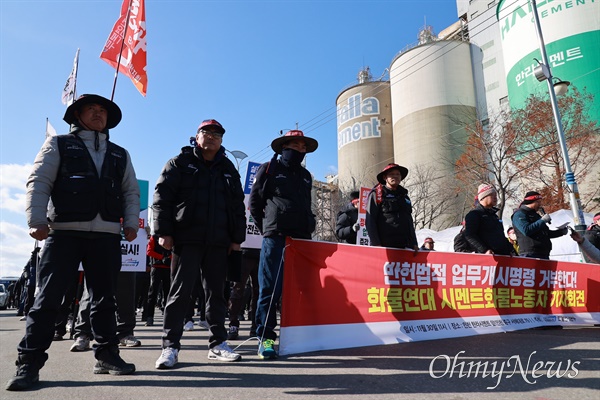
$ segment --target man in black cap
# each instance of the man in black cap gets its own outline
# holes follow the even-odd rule
[[[552,247],[551,239],[566,235],[568,231],[567,227],[556,230],[550,230],[547,225],[552,222],[550,215],[545,213],[542,207],[542,197],[537,191],[529,191],[517,210],[512,216],[512,221],[519,246],[519,255],[526,257],[544,259],[548,260]]]
[[[177,365],[184,320],[197,279],[201,279],[206,301],[206,320],[210,326],[208,359],[228,362],[240,360],[241,356],[233,351],[226,342],[228,334],[225,325],[227,306],[224,294],[228,261],[228,255],[234,251],[239,251],[245,239],[246,226],[244,196],[239,173],[233,164],[226,156],[222,143],[225,130],[217,120],[209,119],[202,122],[198,129],[193,146],[183,147],[181,153],[166,163],[156,184],[152,209],[154,214],[153,230],[158,237],[158,244],[167,250],[172,250],[176,264],[172,273],[171,287],[164,311],[162,352],[155,364],[156,369],[169,369]]]
[[[318,143],[315,139],[305,136],[301,130],[292,130],[270,143],[275,154],[271,161],[260,166],[252,186],[249,203],[250,211],[256,225],[263,235],[258,274],[259,286],[259,295],[256,314],[257,336],[259,340],[258,356],[262,359],[273,359],[277,357],[277,352],[274,346],[277,336],[275,330],[277,323],[276,306],[282,293],[283,253],[287,236],[294,238],[309,239],[316,226],[316,221],[311,209],[312,176],[301,164],[306,154],[317,150]]]
[[[367,202],[366,225],[370,240],[372,246],[379,246],[397,248],[408,248],[417,251],[419,249],[412,217],[412,205],[406,189],[399,183],[408,175],[408,169],[400,165],[391,163],[386,166],[377,176],[378,183],[371,192]]]
[[[115,313],[114,286],[121,264],[121,227],[126,240],[132,241],[137,237],[140,205],[140,191],[129,154],[125,149],[109,141],[109,131],[121,121],[121,111],[115,103],[99,95],[83,95],[66,109],[64,120],[72,126],[69,134],[49,137],[35,159],[32,173],[27,180],[26,209],[30,236],[37,240],[46,240],[38,270],[40,291],[27,318],[26,334],[18,346],[17,372],[7,385],[6,390],[26,390],[38,382],[40,369],[48,358],[46,351],[51,345],[54,334],[54,323],[63,297],[81,262],[85,272],[88,287],[92,299],[91,324],[97,343],[94,348],[97,361],[93,371],[97,374],[132,374],[136,366],[124,362],[119,355]]]

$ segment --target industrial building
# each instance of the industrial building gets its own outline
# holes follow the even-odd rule
[[[437,186],[447,186],[454,175],[454,164],[463,151],[466,139],[465,124],[479,121],[485,128],[489,116],[505,109],[522,107],[526,98],[533,93],[547,93],[547,84],[536,79],[533,72],[540,57],[528,0],[457,0],[457,21],[437,34],[427,25],[420,31],[418,43],[403,50],[390,61],[389,80],[373,80],[368,69],[359,72],[358,84],[341,91],[336,100],[337,111],[338,165],[337,182],[342,193],[364,186],[370,187],[375,184],[375,176],[387,163],[396,162],[413,171],[418,168],[436,171],[433,180]],[[595,95],[596,101],[591,110],[592,120],[600,121],[600,3],[592,0],[540,1],[538,5],[553,74]],[[456,223],[451,216],[464,215],[466,205],[473,201],[458,196],[448,205],[447,218],[439,218],[433,229],[441,229]],[[410,172],[406,182],[409,187],[411,176]]]

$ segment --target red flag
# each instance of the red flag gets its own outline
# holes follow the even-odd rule
[[[124,0],[121,9],[121,13],[119,18],[116,22],[100,56],[101,59],[105,61],[114,68],[117,68],[117,64],[119,59],[119,52],[122,48],[120,63],[118,71],[128,76],[141,94],[146,97],[147,83],[146,64],[146,26],[144,0]]]

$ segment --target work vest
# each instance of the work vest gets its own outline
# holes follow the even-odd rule
[[[58,146],[61,160],[57,177],[51,195],[54,211],[51,222],[92,221],[99,213],[103,220],[110,222],[119,222],[124,215],[122,190],[121,186],[127,162],[127,153],[123,148],[107,140],[107,147],[100,176],[83,140],[74,134],[58,135]]]

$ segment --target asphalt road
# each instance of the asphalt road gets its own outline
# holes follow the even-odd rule
[[[160,354],[161,317],[158,311],[155,327],[145,327],[139,322],[135,334],[142,342],[142,347],[122,349],[121,354],[126,361],[135,363],[138,371],[130,376],[93,375],[93,352],[69,353],[70,340],[54,342],[49,351],[49,359],[40,374],[41,381],[35,390],[24,392],[6,392],[3,387],[15,372],[16,345],[23,335],[25,323],[16,318],[14,310],[0,311],[0,376],[1,380],[0,399],[127,399],[260,399],[413,399],[590,399],[598,400],[600,396],[600,327],[574,327],[561,330],[528,330],[510,333],[327,351],[283,357],[275,361],[261,361],[256,355],[256,341],[245,342],[249,328],[248,322],[242,322],[242,337],[230,343],[244,356],[241,362],[225,363],[207,359],[207,331],[198,327],[193,331],[185,332],[177,368],[170,370],[156,370],[153,365]]]

